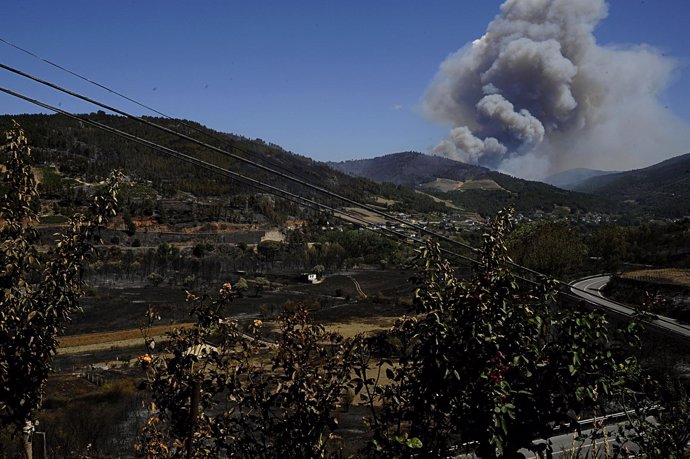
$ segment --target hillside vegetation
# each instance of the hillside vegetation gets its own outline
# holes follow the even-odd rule
[[[579,185],[577,190],[611,198],[625,206],[627,210],[659,216],[680,217],[690,215],[690,153],[672,158],[646,168],[595,177],[590,178]]]
[[[386,182],[413,187],[440,178],[457,181],[488,179],[490,170],[486,168],[451,160],[443,157],[426,155],[418,152],[401,152],[368,159],[346,161],[337,163],[327,163],[333,168],[355,176],[365,177],[380,182]]]
[[[97,128],[57,115],[15,115],[0,117],[0,130],[8,129],[13,118],[20,123],[30,135],[34,156],[39,164],[55,164],[63,176],[80,178],[89,181],[105,177],[110,170],[120,168],[138,182],[148,183],[153,192],[169,197],[181,192],[201,196],[236,196],[256,193],[256,189],[198,168],[173,160],[142,145],[127,141]],[[146,118],[151,121],[226,150],[276,170],[297,176],[319,187],[334,190],[347,197],[358,201],[374,203],[377,197],[394,200],[403,208],[422,211],[442,210],[443,206],[409,189],[383,185],[361,178],[353,177],[332,169],[325,164],[287,151],[276,145],[235,135],[216,132],[192,121],[157,118]],[[327,198],[317,192],[252,166],[126,118],[98,112],[84,116],[90,119],[229,169],[303,196],[334,206],[341,204],[337,199]],[[59,191],[62,184],[56,182],[55,191]],[[287,213],[298,211],[292,207]]]
[[[567,190],[575,190],[583,182],[593,177],[597,177],[616,173],[619,171],[606,171],[583,168],[576,168],[563,171],[549,176],[543,179],[543,182]]]
[[[441,157],[428,155],[416,152],[403,152],[370,159],[348,161],[337,163],[328,163],[333,167],[353,175],[365,177],[373,180],[414,187],[431,188],[437,190],[437,196],[449,199],[466,210],[479,213],[485,216],[492,215],[507,205],[512,205],[520,212],[542,211],[547,213],[559,209],[569,212],[594,212],[617,213],[618,207],[606,198],[564,190],[544,183],[520,179],[482,167],[471,165]],[[457,182],[455,186],[448,186],[453,182]],[[429,186],[430,183],[443,186]]]

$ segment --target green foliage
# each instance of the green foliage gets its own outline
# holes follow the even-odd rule
[[[594,231],[589,242],[590,252],[592,256],[600,258],[603,269],[608,272],[613,272],[617,270],[624,259],[628,257],[629,244],[626,238],[626,233],[621,227],[610,224],[606,224],[597,227]]]
[[[38,188],[41,194],[45,196],[59,196],[62,192],[76,183],[73,179],[66,179],[59,174],[54,167],[47,167],[40,170],[41,176],[41,180]]]
[[[235,294],[227,283],[215,299],[189,296],[199,321],[191,329],[177,330],[169,335],[169,341],[157,355],[153,356],[154,343],[149,339],[149,355],[141,359],[148,372],[154,399],[151,416],[144,430],[140,449],[150,458],[187,457],[215,457],[224,456],[250,458],[313,458],[329,456],[339,449],[328,432],[337,425],[333,414],[349,380],[355,343],[336,334],[326,332],[322,326],[312,323],[305,308],[300,306],[282,315],[276,345],[268,345],[261,338],[262,322],[256,319],[247,334],[241,331],[237,322],[223,318],[223,312]],[[200,394],[198,411],[190,406],[195,389]]]
[[[240,297],[242,297],[249,287],[247,280],[243,277],[240,277],[234,286]]]
[[[51,368],[51,360],[58,346],[57,338],[74,312],[79,309],[78,300],[83,288],[82,273],[84,261],[91,249],[90,241],[97,237],[98,229],[106,224],[115,213],[116,197],[119,184],[119,174],[112,174],[103,188],[93,196],[86,214],[76,214],[70,220],[66,232],[56,235],[55,243],[48,253],[38,252],[36,228],[37,216],[33,209],[39,197],[28,160],[30,156],[27,140],[21,128],[16,124],[6,135],[6,142],[2,150],[3,168],[2,179],[6,191],[0,204],[0,217],[5,222],[1,229],[0,258],[0,286],[2,293],[0,300],[0,425],[24,431],[25,439],[31,433],[36,413],[40,405],[44,386]]]
[[[88,181],[106,176],[109,170],[118,169],[126,170],[129,176],[147,185],[137,184],[123,187],[123,203],[155,199],[157,195],[172,196],[181,191],[196,196],[239,196],[252,209],[262,214],[273,224],[283,224],[286,217],[300,215],[303,211],[291,202],[256,193],[255,189],[235,181],[221,179],[199,168],[179,167],[180,163],[139,144],[132,143],[106,132],[57,115],[18,115],[17,119],[32,133],[32,141],[40,163],[60,163],[60,171],[67,176],[80,177]],[[420,212],[441,210],[445,207],[411,189],[380,184],[335,171],[326,165],[287,151],[276,145],[235,135],[216,132],[192,121],[184,120],[186,124],[209,134],[206,142],[235,153],[234,147],[251,153],[253,159],[261,163],[264,158],[280,165],[281,170],[290,171],[323,188],[337,190],[350,199],[373,203],[373,196],[382,196],[399,202],[396,207]],[[97,121],[195,157],[208,161],[312,199],[318,198],[324,204],[337,206],[341,203],[335,199],[323,198],[320,193],[304,188],[226,156],[222,156],[196,144],[179,139],[124,117],[93,113],[85,116]],[[155,123],[196,137],[198,133],[180,125],[180,120],[157,118],[149,118]],[[10,117],[0,116],[0,129],[9,124]]]
[[[623,436],[622,443],[629,441],[639,446],[645,457],[651,459],[680,459],[687,458],[690,438],[690,423],[687,394],[682,385],[675,379],[668,377],[660,383],[650,379],[644,379],[644,384],[640,389],[651,396],[645,396],[635,392],[629,392],[630,405],[634,407],[634,413],[628,417],[628,422],[625,427],[629,431],[624,434],[618,433],[619,440]]]
[[[130,212],[126,211],[123,216],[123,220],[125,227],[125,231],[127,235],[131,237],[135,234],[137,229],[136,225],[133,221],[132,216]]]
[[[402,264],[408,257],[407,246],[393,241],[374,232],[349,229],[342,231],[331,231],[323,233],[317,233],[313,235],[315,240],[321,243],[315,244],[307,250],[307,256],[313,265],[322,264],[326,266],[338,267],[362,263],[377,265],[385,258],[394,264]]]
[[[314,274],[316,274],[318,279],[322,278],[325,272],[325,268],[324,265],[320,264],[319,264],[315,266],[314,266],[312,270]]]
[[[628,248],[626,262],[649,264],[660,266],[690,267],[690,239],[687,235],[690,231],[690,219],[685,218],[676,222],[666,223],[647,223],[634,227],[621,229],[625,235],[625,244]]]
[[[269,262],[273,262],[278,254],[282,248],[282,243],[278,241],[270,240],[265,240],[260,242],[257,246],[257,251],[260,257],[265,261]]]
[[[582,267],[587,255],[587,248],[577,232],[569,222],[557,222],[541,221],[520,226],[508,237],[508,251],[514,261],[542,273],[556,277],[561,277],[565,274],[576,272]]]
[[[54,225],[66,223],[69,221],[69,218],[62,215],[50,215],[46,216],[41,216],[39,220],[41,224],[48,225]]]
[[[270,288],[270,281],[264,277],[257,277],[252,281],[254,286],[255,291],[255,295],[257,298],[260,294],[260,293],[269,288]]]
[[[485,217],[489,217],[496,214],[500,209],[509,205],[514,207],[517,212],[530,213],[541,211],[549,213],[558,208],[566,208],[572,213],[585,212],[622,213],[628,209],[624,209],[610,201],[606,197],[596,196],[564,190],[539,182],[529,181],[513,177],[497,172],[489,172],[489,176],[504,190],[460,190],[437,195],[449,200],[469,211],[476,212]]]
[[[639,215],[653,215],[657,217],[683,218],[688,216],[688,190],[690,190],[690,154],[683,154],[645,168],[591,178],[580,184],[578,188],[595,194],[599,197],[618,201]]]
[[[485,235],[480,266],[471,280],[461,280],[435,244],[426,245],[417,257],[418,285],[415,296],[415,315],[400,318],[389,333],[370,339],[347,340],[311,322],[304,306],[288,300],[274,342],[266,341],[261,320],[255,320],[246,333],[225,314],[237,290],[225,283],[216,299],[189,295],[198,321],[191,329],[173,331],[168,344],[159,350],[149,338],[149,354],[142,358],[153,392],[152,415],[144,430],[142,449],[150,457],[180,457],[193,447],[193,457],[228,455],[236,457],[337,457],[341,452],[330,433],[336,428],[334,411],[339,401],[350,402],[349,389],[371,410],[367,421],[373,440],[362,454],[371,457],[446,457],[452,454],[451,448],[464,443],[474,445],[481,458],[513,458],[522,447],[543,453],[549,446],[532,441],[551,438],[558,429],[579,430],[576,419],[627,408],[631,418],[616,435],[621,448],[633,440],[650,457],[676,457],[688,434],[686,398],[677,387],[658,391],[629,352],[637,346],[639,329],[636,321],[613,337],[603,314],[559,305],[554,282],[542,279],[532,284],[521,284],[509,268],[505,238],[510,230],[510,214],[501,212]],[[267,318],[270,308],[262,306],[261,311]],[[198,409],[191,403],[199,395]],[[659,422],[648,422],[650,413]]]
[[[687,235],[690,231],[690,219],[685,219],[667,222],[654,221],[628,226],[621,224],[607,223],[584,228],[585,240],[589,250],[589,255],[594,258],[590,262],[598,272],[613,272],[625,268],[625,264],[638,264],[665,267],[690,268],[690,239]]]
[[[605,318],[600,313],[557,307],[555,284],[544,280],[532,285],[520,284],[507,267],[507,250],[503,241],[509,229],[509,216],[501,212],[486,235],[481,264],[473,280],[466,282],[458,279],[449,263],[441,257],[438,246],[430,244],[419,254],[419,286],[415,299],[417,316],[400,318],[387,339],[396,346],[390,357],[372,365],[365,357],[357,371],[357,391],[370,406],[374,440],[370,453],[386,457],[410,457],[413,453],[400,438],[417,438],[422,444],[422,456],[445,457],[452,444],[476,442],[478,454],[484,458],[514,456],[521,447],[536,451],[541,447],[531,443],[534,439],[551,437],[558,426],[570,426],[576,417],[603,412],[610,406],[623,406],[630,393],[638,393],[643,380],[637,361],[630,357],[624,360],[615,357]],[[619,349],[630,349],[636,342],[634,326],[616,341]],[[382,372],[389,378],[389,383],[377,384]]]

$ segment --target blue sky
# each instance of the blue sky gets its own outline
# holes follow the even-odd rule
[[[215,129],[277,143],[289,150],[324,161],[369,157],[405,150],[427,151],[447,135],[448,129],[425,118],[420,109],[421,98],[443,60],[466,43],[482,35],[502,2],[493,0],[367,1],[258,1],[254,2],[153,0],[145,1],[21,1],[3,2],[0,12],[4,20],[0,37],[83,74],[173,116],[198,121]],[[665,104],[684,120],[690,120],[690,10],[689,0],[610,0],[609,16],[595,32],[600,44],[648,44],[679,60],[679,69],[662,97]],[[145,111],[25,56],[0,42],[0,61],[140,114]],[[3,71],[0,84],[74,111],[89,112],[97,109],[25,82]],[[0,94],[0,112],[13,114],[37,111],[25,103]]]

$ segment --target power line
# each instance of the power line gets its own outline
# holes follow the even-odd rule
[[[0,91],[39,106],[106,131],[130,141],[142,144],[155,150],[210,171],[232,178],[241,182],[260,189],[267,189],[272,194],[314,208],[318,211],[328,210],[337,218],[349,221],[338,214],[343,214],[354,220],[359,221],[364,228],[391,238],[401,239],[410,246],[411,242],[424,243],[424,241],[397,232],[385,227],[373,230],[367,221],[353,214],[302,197],[257,180],[244,176],[240,174],[169,148],[95,121],[74,114],[5,88],[0,87]],[[566,291],[558,290],[557,294],[580,302],[585,302],[600,308],[597,303],[587,298],[577,297]],[[441,252],[468,261],[473,264],[482,264],[479,261],[440,247]],[[516,275],[516,279],[538,286],[539,282]],[[560,287],[565,286],[577,291],[588,293],[581,289],[571,286],[560,281],[556,281]],[[658,326],[654,323],[650,322],[650,326]],[[615,304],[621,304],[614,301],[608,300]]]
[[[222,155],[227,156],[308,188],[366,210],[388,219],[407,226],[428,235],[477,253],[478,249],[466,244],[429,230],[424,227],[386,213],[372,206],[358,202],[352,199],[301,179],[290,176],[253,161],[194,138],[187,135],[103,103],[32,75],[15,68],[0,63],[1,68],[59,91],[141,123],[211,150]],[[245,150],[233,146],[234,149],[248,154]]]
[[[349,220],[339,215],[345,215],[349,218],[358,222],[363,227],[373,232],[402,241],[411,245],[409,241],[419,244],[424,244],[424,240],[400,233],[384,226],[373,230],[369,222],[350,212],[329,206],[295,194],[238,173],[199,159],[134,135],[84,117],[79,116],[0,86],[0,91],[31,103],[105,131],[130,141],[144,145],[154,150],[176,158],[188,163],[233,179],[255,188],[266,190],[272,194],[306,206],[318,211],[327,210],[335,217],[345,221]],[[453,251],[440,247],[441,252],[445,254],[468,262],[473,265],[480,265],[479,261]],[[539,285],[536,281],[516,275],[517,279],[532,285]],[[563,295],[572,299],[579,299],[568,292],[558,291]]]
[[[465,243],[450,238],[382,211],[369,205],[355,201],[342,195],[301,179],[293,177],[265,166],[256,162],[227,151],[174,130],[108,105],[32,75],[7,65],[0,63],[0,68],[57,90],[64,93],[159,130],[204,147],[222,155],[230,157],[285,179],[299,184],[313,190],[362,208],[385,218],[410,227],[420,232],[457,246],[462,247],[474,253],[479,253],[480,250]],[[548,278],[548,276],[523,265],[507,260],[509,265],[541,278]],[[587,293],[586,291],[557,279],[553,279],[559,287]],[[233,145],[232,148],[248,155],[249,152]],[[520,279],[535,284],[533,280],[517,277]],[[30,100],[23,95],[23,100]],[[478,263],[474,259],[472,263]],[[567,291],[564,295],[570,295]],[[469,260],[473,259],[462,256]],[[3,91],[10,94],[7,90]]]
[[[355,201],[340,194],[311,183],[307,180],[293,177],[217,147],[166,127],[116,108],[37,77],[7,65],[0,63],[1,68],[64,93],[126,117],[146,125],[204,147],[222,155],[230,157],[306,187],[374,213],[385,218],[410,227],[422,233],[468,250],[474,253],[481,252],[477,248],[427,229],[421,226],[389,214],[369,205]],[[547,277],[543,274],[509,260],[510,265],[536,276]],[[232,144],[231,148],[246,154],[250,153]],[[559,280],[553,279],[559,284],[565,286],[569,285]]]
[[[4,43],[9,46],[18,50],[43,62],[60,70],[109,92],[152,112],[169,119],[173,119],[171,117],[157,110],[106,86],[65,67],[58,64],[48,59],[44,58],[29,50],[0,37],[0,42]],[[183,124],[187,127],[195,129],[193,126]]]
[[[246,159],[221,150],[216,147],[197,140],[183,134],[148,121],[73,92],[6,65],[0,64],[2,68],[65,93],[115,112],[127,117],[193,142],[220,153],[262,168],[268,172],[278,173]],[[477,253],[478,249],[460,242],[397,218],[365,204],[356,202],[338,194],[309,183],[307,179],[275,162],[263,158],[264,161],[278,168],[293,174],[301,179],[298,183],[337,198],[366,209],[384,217],[406,225],[450,243]],[[44,58],[33,52],[0,37],[0,41],[24,53],[109,92],[172,121],[172,117],[119,92],[52,61]],[[511,260],[507,262],[512,266],[539,277],[546,277],[541,273]],[[177,120],[182,125],[215,140],[225,141],[219,137],[181,121]],[[586,292],[557,279],[553,279],[560,285],[571,288],[577,291]],[[231,145],[234,149],[246,154],[250,153],[238,147]],[[294,177],[282,176],[289,180],[297,181]]]
[[[0,91],[33,104],[95,127],[125,139],[148,147],[154,150],[176,158],[193,165],[230,178],[255,188],[266,190],[270,193],[282,198],[307,206],[318,211],[328,210],[335,217],[345,221],[349,218],[358,222],[363,227],[369,230],[386,236],[391,235],[404,241],[413,241],[423,245],[423,240],[403,234],[386,227],[377,227],[374,231],[370,226],[370,222],[350,212],[332,207],[295,194],[266,183],[183,153],[156,143],[87,118],[82,117],[6,88],[0,87]],[[454,257],[459,258],[477,265],[478,261],[464,255],[442,248],[443,252]],[[347,218],[339,216],[344,214]]]
[[[140,102],[105,85],[97,82],[63,66],[42,57],[33,52],[19,46],[0,37],[0,41],[35,58],[85,81],[166,118],[172,120],[173,118],[166,114]],[[192,141],[196,140],[175,131],[108,106],[75,93],[11,67],[0,64],[2,68],[51,87],[65,93],[97,105],[153,127],[163,129],[167,132]],[[397,222],[414,228],[425,233],[477,253],[478,249],[471,246],[428,230],[420,226],[413,225],[408,222],[396,218],[367,205],[350,200],[334,193],[329,195],[340,199],[344,199],[348,202]],[[178,120],[180,124],[215,140],[225,141],[219,137]],[[263,161],[298,177],[305,182],[309,182],[307,179],[275,162],[262,158]],[[536,276],[544,275],[525,266],[521,266],[511,260],[509,264]],[[234,149],[249,155],[251,153],[231,144]],[[203,146],[218,151],[216,147],[201,142]],[[319,187],[318,191],[330,193],[330,191]],[[234,158],[241,160],[244,158],[236,157]],[[232,154],[225,152],[220,152],[224,154]],[[304,182],[302,185],[308,186]],[[250,162],[253,166],[257,165]]]
[[[376,208],[349,198],[311,183],[307,180],[296,178],[274,170],[250,160],[226,151],[212,145],[193,138],[187,135],[108,105],[62,87],[7,65],[0,63],[0,67],[6,70],[52,88],[64,93],[93,104],[154,128],[192,142],[221,154],[243,162],[306,187],[359,207],[388,219],[415,229],[425,234],[464,248],[478,254],[479,250],[469,245],[440,234],[381,211]],[[536,276],[545,277],[542,273],[509,260],[510,265]],[[235,150],[248,154],[249,152],[232,145]],[[559,280],[555,281],[560,284],[568,285]],[[96,83],[100,87],[104,86]]]
[[[174,120],[183,126],[207,137],[223,143],[229,142],[229,140],[213,134],[169,115],[120,92],[104,84],[100,83],[77,72],[67,68],[53,61],[40,56],[36,53],[0,37],[1,42],[17,50],[60,70],[119,97],[158,115],[170,120]],[[280,164],[262,156],[261,161],[284,171],[292,174],[304,180],[309,180],[300,174],[287,168]],[[229,145],[241,151],[240,149],[231,144]]]
[[[308,182],[274,170],[253,161],[223,150],[217,147],[198,140],[186,135],[124,111],[95,100],[7,65],[0,63],[1,68],[69,95],[93,104],[146,125],[204,147],[221,154],[243,162],[316,191],[341,200],[348,203],[365,209],[371,212],[415,229],[423,233],[469,250],[475,253],[480,253],[479,249],[429,230],[424,227],[409,222],[381,211],[373,207],[356,201]],[[508,264],[538,277],[548,277],[543,274],[509,260]],[[563,287],[571,287],[563,281],[554,279],[556,283]],[[233,148],[247,154],[249,153],[237,147]],[[523,279],[530,282],[535,283],[528,279]]]

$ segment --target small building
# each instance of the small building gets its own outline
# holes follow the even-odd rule
[[[317,280],[317,275],[314,273],[302,273],[300,276],[300,281],[310,283],[315,283]]]

